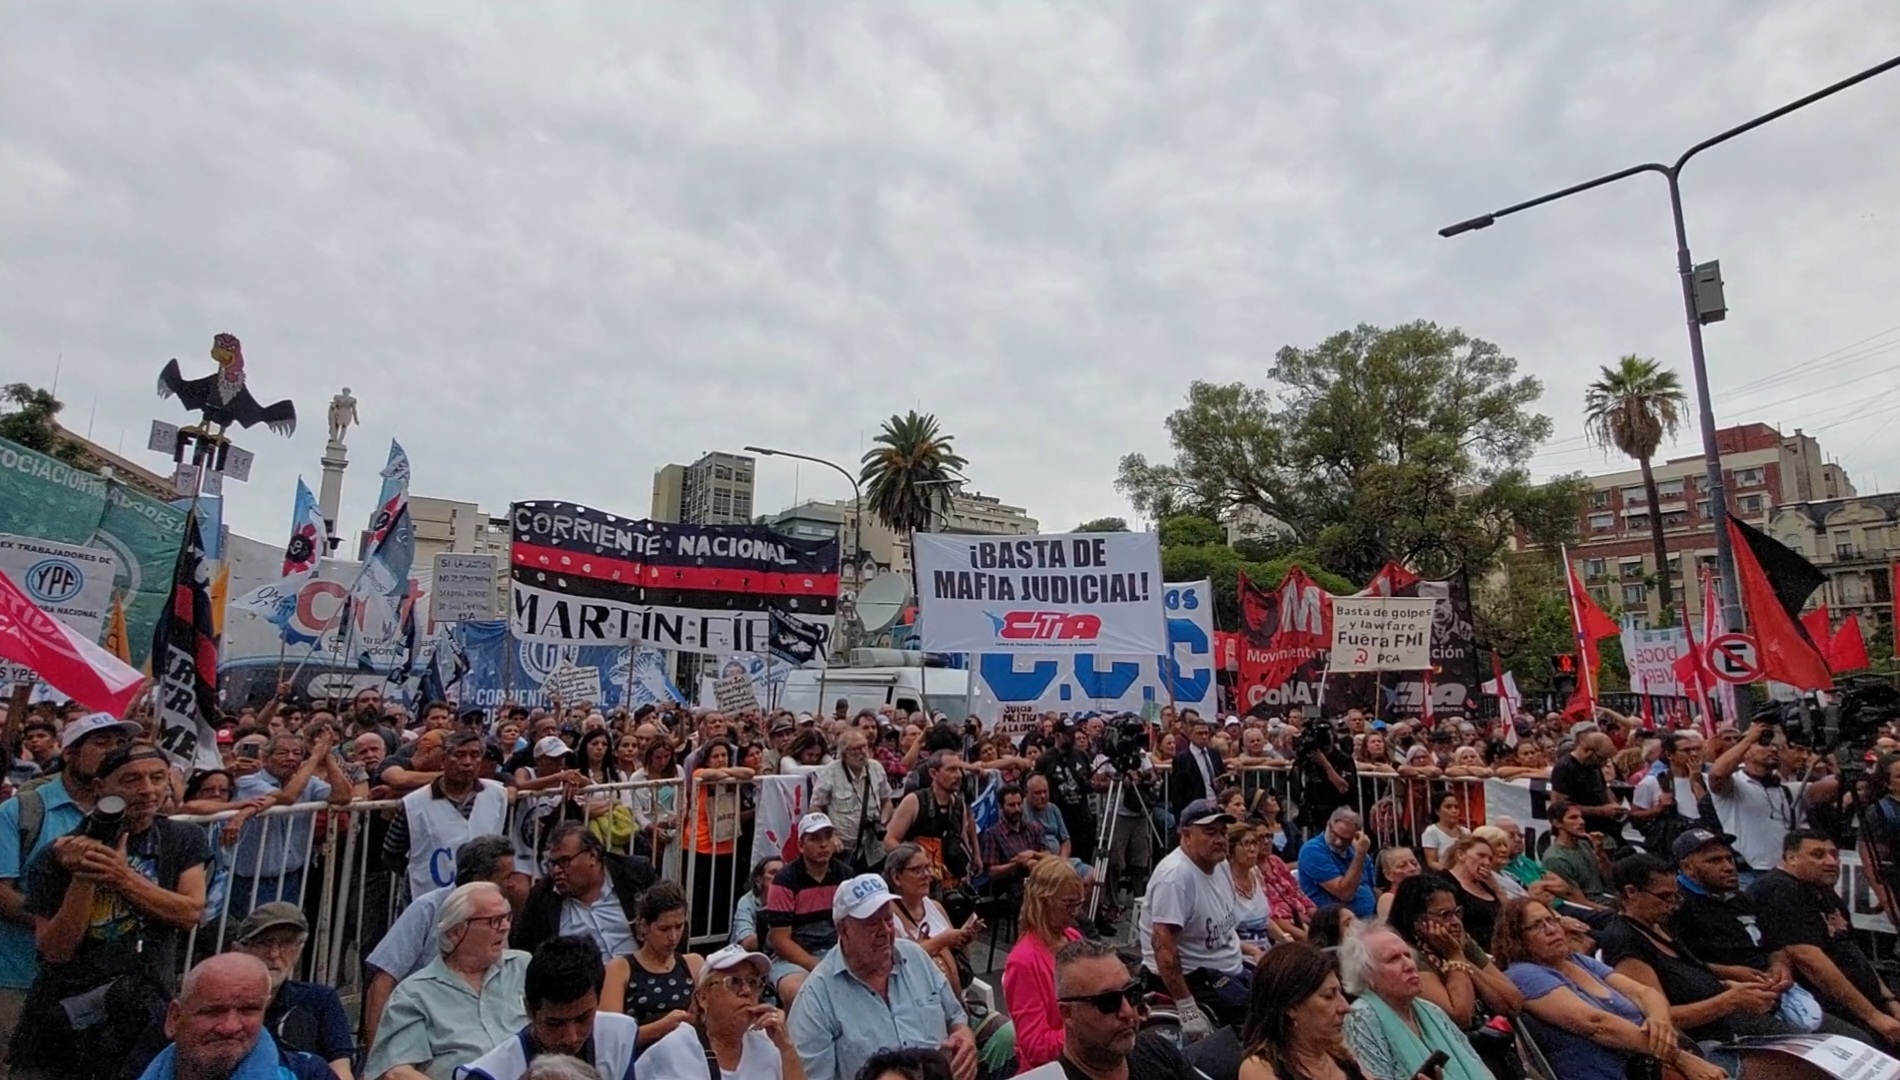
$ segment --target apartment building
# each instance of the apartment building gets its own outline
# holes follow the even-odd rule
[[[749,524],[753,521],[755,460],[752,456],[709,452],[690,465],[668,464],[655,471],[649,517],[655,521],[710,525]]]

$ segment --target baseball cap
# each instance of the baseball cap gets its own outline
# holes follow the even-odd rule
[[[128,738],[137,737],[143,730],[140,724],[130,721],[123,721],[106,712],[95,712],[83,716],[67,725],[61,733],[60,742],[62,750],[71,750],[86,737],[97,732],[116,729]]]
[[[559,736],[549,735],[536,742],[534,746],[534,757],[541,758],[566,757],[570,752],[570,748]]]
[[[1229,825],[1236,821],[1233,815],[1223,812],[1212,799],[1199,799],[1188,804],[1181,815],[1180,824],[1184,826]]]
[[[827,815],[821,812],[813,812],[805,815],[799,822],[798,834],[801,838],[816,832],[835,829],[834,825]]]
[[[1239,726],[1242,722],[1238,715],[1228,715],[1225,720],[1225,726]]]
[[[235,940],[241,943],[252,940],[269,930],[281,927],[292,927],[303,933],[308,933],[308,924],[301,910],[292,903],[278,901],[260,905],[252,910],[241,922],[236,931]]]
[[[1371,730],[1378,731],[1386,731],[1388,726],[1384,720],[1373,720],[1370,725]]]
[[[1717,844],[1732,845],[1736,837],[1728,834],[1718,834],[1705,828],[1695,828],[1682,833],[1675,841],[1672,848],[1673,857],[1678,863],[1705,848]]]
[[[235,740],[235,735],[230,729],[219,729],[216,736],[216,741],[219,746],[234,744]]]
[[[884,910],[895,898],[881,874],[871,873],[852,878],[839,886],[833,897],[832,909],[834,922],[847,917],[861,919],[868,918]]]
[[[807,725],[812,724],[816,721],[812,713],[802,712],[797,715],[796,719],[797,725]]]
[[[715,975],[746,965],[752,966],[762,979],[766,977],[770,970],[771,961],[765,954],[747,950],[738,945],[728,945],[707,956],[695,984],[695,989],[705,987]]]
[[[795,726],[794,720],[788,716],[781,715],[770,723],[769,729],[770,733],[776,733],[794,730]]]
[[[1075,731],[1078,725],[1076,719],[1072,717],[1065,716],[1057,721],[1056,728],[1059,731]]]

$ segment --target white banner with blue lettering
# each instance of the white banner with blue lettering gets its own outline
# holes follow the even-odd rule
[[[1002,704],[1006,719],[1029,712],[1140,711],[1150,702],[1211,711],[1216,701],[1212,584],[1204,581],[1164,584],[1160,598],[1166,618],[1169,653],[1158,656],[1116,656],[1087,651],[1052,657],[1049,653],[988,653],[977,656],[977,670],[984,687]]]

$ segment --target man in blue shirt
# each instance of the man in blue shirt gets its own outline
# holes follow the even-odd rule
[[[264,1028],[265,1009],[271,997],[269,974],[255,957],[229,953],[207,959],[185,975],[178,996],[172,1001],[164,1023],[164,1034],[172,1041],[140,1075],[140,1080],[178,1080],[182,1077],[220,1076],[277,1080],[333,1080],[330,1070],[316,1056],[282,1048]]]
[[[135,722],[121,721],[107,713],[92,713],[69,723],[61,734],[62,768],[56,779],[23,792],[0,805],[0,1048],[9,1044],[18,1025],[26,996],[38,973],[38,954],[31,919],[25,912],[21,881],[29,859],[77,827],[96,802],[93,781],[101,762],[110,752],[124,747],[141,729]],[[0,1053],[0,1080],[8,1076],[4,1055]]]
[[[1298,860],[1298,880],[1303,893],[1320,906],[1345,905],[1360,919],[1370,919],[1376,912],[1376,899],[1368,866],[1371,838],[1361,830],[1361,819],[1357,812],[1348,807],[1339,807],[1329,816],[1325,830],[1302,846]]]
[[[335,988],[290,979],[308,937],[308,925],[300,909],[291,903],[271,902],[254,908],[237,927],[234,950],[258,958],[265,966],[271,979],[272,995],[263,1022],[281,1049],[310,1053],[327,1062],[339,1080],[351,1080],[354,1043],[349,1020]]]
[[[261,815],[244,826],[234,858],[228,908],[230,918],[243,917],[254,905],[281,900],[300,905],[303,901],[303,877],[311,855],[313,814]],[[326,727],[320,730],[307,756],[303,737],[287,732],[272,736],[265,746],[262,770],[239,779],[235,795],[239,802],[269,795],[279,806],[323,800],[339,806],[349,803],[353,784],[331,751],[335,744],[334,732]],[[315,778],[320,770],[326,779]]]

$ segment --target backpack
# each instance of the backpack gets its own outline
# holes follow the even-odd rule
[[[45,817],[45,802],[38,789],[58,778],[60,773],[43,775],[30,779],[16,789],[16,798],[19,804],[18,838],[22,873],[43,830]]]

